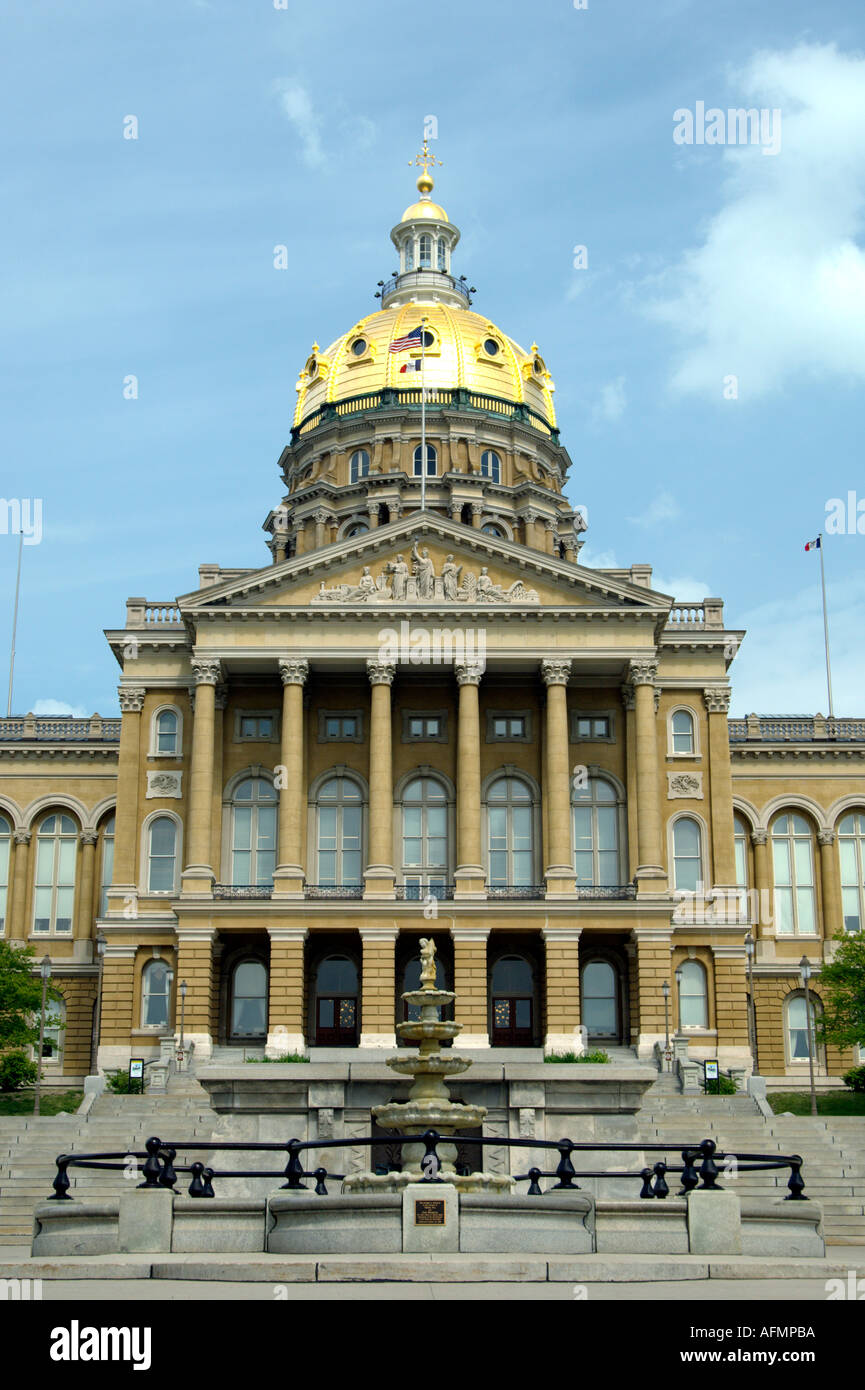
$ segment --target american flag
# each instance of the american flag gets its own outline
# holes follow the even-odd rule
[[[420,325],[406,336],[393,340],[389,345],[388,351],[391,353],[403,352],[412,348],[418,348],[422,346],[423,327]]]

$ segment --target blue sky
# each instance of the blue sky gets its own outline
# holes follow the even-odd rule
[[[3,497],[43,498],[43,541],[25,548],[14,709],[116,712],[117,670],[101,629],[123,624],[128,594],[162,600],[196,587],[199,562],[252,566],[269,561],[260,522],[282,494],[275,465],[290,428],[297,374],[313,340],[326,345],[374,306],[374,285],[394,267],[388,232],[413,194],[410,169],[427,114],[439,122],[437,194],[463,232],[454,268],[479,288],[474,304],[526,347],[537,340],[554,376],[561,434],[573,460],[568,496],[588,508],[587,564],[653,563],[657,586],[683,599],[723,595],[728,625],[750,630],[733,670],[733,713],[826,711],[818,558],[803,547],[824,525],[829,498],[865,497],[861,450],[865,364],[865,15],[859,0],[725,0],[587,0],[545,0],[534,8],[507,0],[420,6],[262,0],[6,1],[2,24],[0,227]],[[865,536],[826,536],[836,714],[865,714],[861,633],[865,596]],[[781,149],[675,143],[673,112],[704,106],[781,109]],[[0,533],[0,668],[6,676],[17,539]],[[273,269],[274,245],[289,247],[290,269]],[[138,117],[139,139],[123,139],[125,116]],[[138,377],[138,400],[123,399],[124,377]],[[588,268],[574,269],[574,246],[587,247]]]

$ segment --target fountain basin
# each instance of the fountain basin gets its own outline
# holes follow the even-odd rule
[[[396,1024],[396,1030],[403,1039],[413,1041],[419,1041],[429,1039],[440,1041],[457,1037],[462,1028],[461,1024],[454,1022],[430,1021],[419,1020],[410,1022]]]

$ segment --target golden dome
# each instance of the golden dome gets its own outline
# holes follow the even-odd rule
[[[439,205],[427,198],[423,198],[411,205],[404,212],[401,221],[405,222],[420,219],[436,220],[446,222],[450,221],[444,209]]]
[[[406,335],[425,318],[434,340],[424,353],[424,381],[429,394],[438,389],[466,388],[472,393],[527,405],[546,425],[555,429],[556,421],[552,395],[555,386],[541,357],[534,351],[527,351],[481,314],[439,303],[413,302],[375,312],[363,318],[315,358],[313,375],[308,366],[299,375],[295,427],[323,405],[391,387],[420,388],[420,372],[401,372],[402,366],[419,360],[419,350],[393,354],[387,351],[392,340]]]

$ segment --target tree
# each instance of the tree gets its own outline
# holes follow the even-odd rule
[[[840,944],[833,960],[823,965],[819,976],[823,1011],[817,1030],[821,1042],[828,1042],[842,1048],[865,1044],[865,930],[857,933],[841,933],[834,938]]]
[[[38,1044],[42,993],[42,983],[38,970],[34,951],[30,948],[22,948],[0,940],[0,1051]],[[56,1000],[62,997],[56,988],[49,986],[48,998]]]

